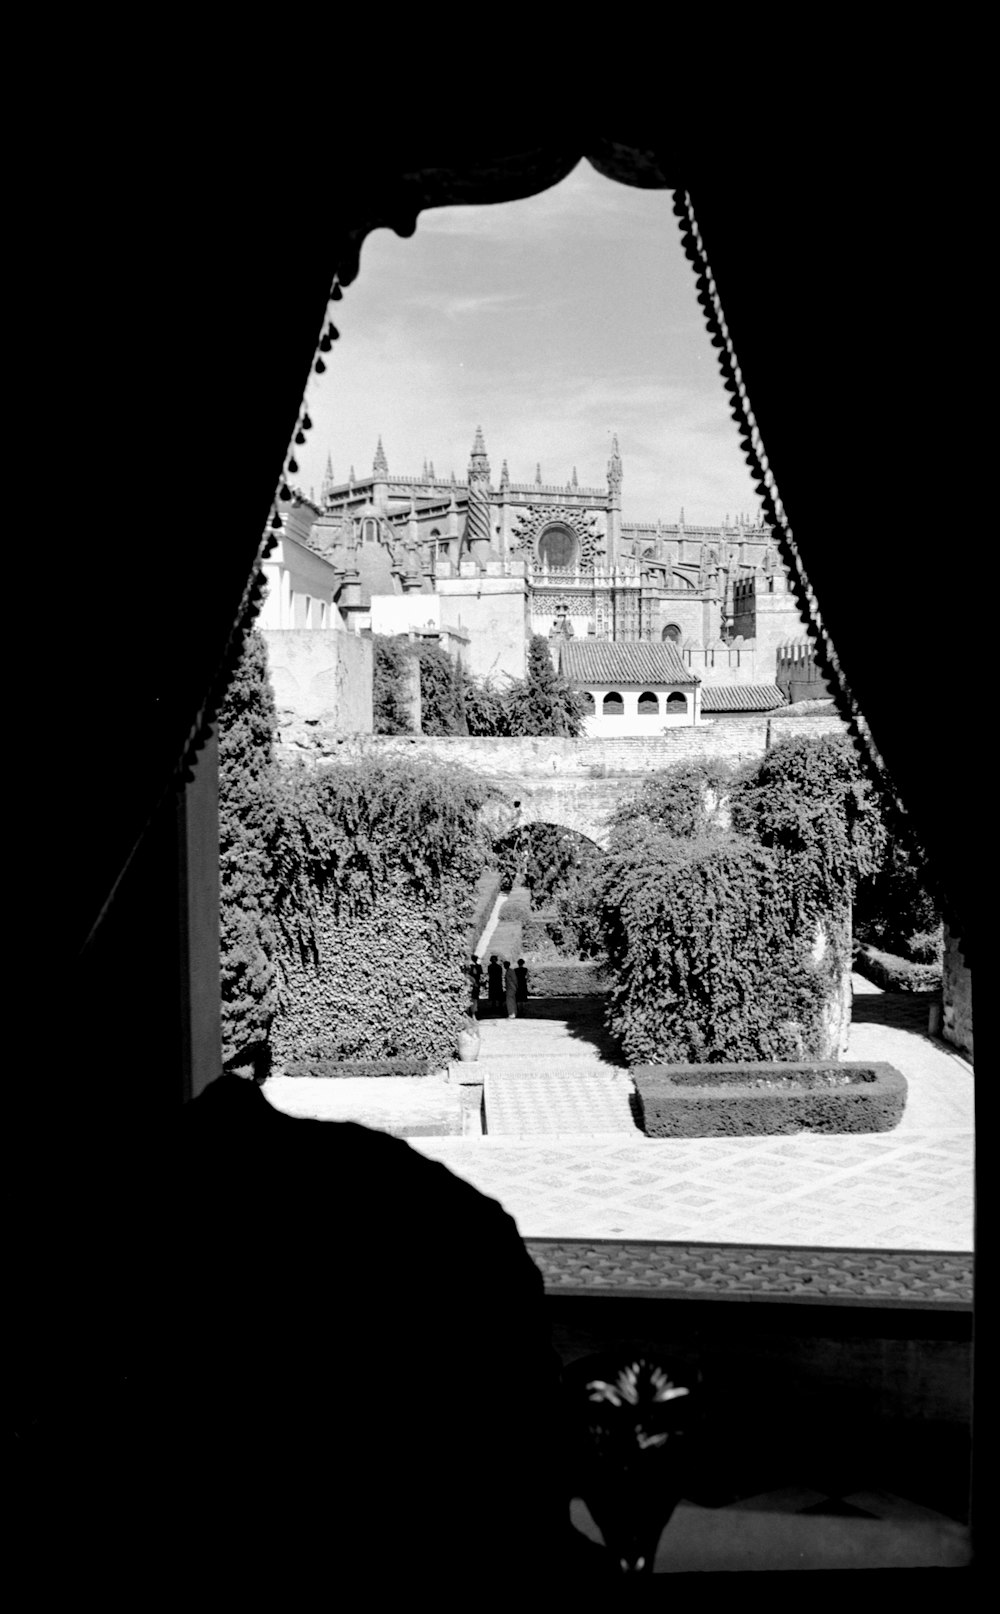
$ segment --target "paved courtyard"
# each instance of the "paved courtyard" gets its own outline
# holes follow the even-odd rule
[[[957,1251],[973,1248],[974,1081],[971,1064],[926,1031],[926,999],[883,993],[855,975],[855,1004],[848,1058],[893,1063],[908,1079],[907,1105],[900,1125],[890,1133],[842,1136],[812,1134],[767,1138],[646,1139],[633,1125],[628,1107],[629,1076],[611,1064],[606,1049],[585,1040],[579,1023],[540,1019],[482,1021],[480,1071],[486,1087],[488,1116],[491,1081],[504,1096],[491,1107],[504,1132],[462,1131],[460,1091],[456,1081],[308,1082],[278,1078],[264,1088],[273,1103],[287,1112],[361,1121],[405,1135],[436,1130],[440,1135],[410,1135],[410,1144],[504,1204],[525,1238],[597,1238]]]

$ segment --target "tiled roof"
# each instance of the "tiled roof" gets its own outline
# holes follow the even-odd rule
[[[769,711],[786,705],[786,700],[780,689],[774,684],[702,685],[701,708],[703,713],[731,711]]]
[[[598,640],[565,642],[561,647],[560,670],[564,676],[577,682],[604,685],[630,684],[653,685],[695,685],[700,681],[684,663],[672,642],[613,642]]]

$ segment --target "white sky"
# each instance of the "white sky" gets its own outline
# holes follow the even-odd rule
[[[327,373],[310,379],[305,400],[315,428],[298,454],[297,486],[319,493],[328,451],[337,481],[369,472],[381,433],[391,473],[419,475],[426,457],[440,475],[464,478],[476,425],[482,425],[495,486],[506,456],[512,482],[533,482],[539,460],[544,482],[566,483],[575,464],[580,484],[604,486],[612,433],[617,431],[624,465],[624,519],[676,521],[682,505],[688,523],[712,523],[758,506],[697,299],[693,269],[684,257],[668,191],[641,191],[607,181],[583,161],[562,184],[535,198],[487,207],[456,207],[423,212],[409,241],[380,228],[365,240],[358,277],[332,309],[341,337],[327,357]]]

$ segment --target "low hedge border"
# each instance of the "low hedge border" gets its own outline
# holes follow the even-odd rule
[[[381,1060],[345,1060],[317,1057],[290,1061],[274,1073],[290,1077],[334,1078],[381,1077],[425,1077],[431,1075],[436,1068],[427,1057],[394,1057]]]
[[[636,1088],[637,1120],[647,1136],[660,1138],[791,1134],[803,1131],[834,1133],[884,1132],[899,1124],[908,1094],[906,1078],[889,1063],[825,1063],[781,1064],[750,1062],[743,1064],[716,1064],[634,1067],[629,1071]]]
[[[854,969],[866,979],[888,991],[925,992],[938,990],[942,987],[943,974],[941,962],[919,963],[880,950],[869,945],[860,948],[854,960]]]
[[[609,987],[600,964],[591,962],[569,963],[546,963],[532,963],[528,968],[528,987],[529,997],[540,998],[560,998],[582,996],[603,995]]]

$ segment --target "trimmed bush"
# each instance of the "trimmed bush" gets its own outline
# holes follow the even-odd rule
[[[500,911],[499,921],[503,923],[523,923],[530,920],[531,916],[530,903],[521,897],[511,896],[503,905]]]
[[[289,1061],[283,1068],[282,1075],[298,1078],[329,1078],[428,1077],[437,1067],[427,1058],[404,1057],[380,1060],[340,1060],[318,1057]]]
[[[814,965],[811,955],[816,920],[798,913],[783,854],[733,837],[706,836],[692,841],[677,839],[657,827],[639,822],[623,832],[608,854],[602,897],[602,919],[612,980],[607,1021],[630,1063],[678,1063],[827,1057],[831,1054],[827,1006],[840,972],[828,956]]]
[[[896,992],[932,992],[942,988],[943,970],[941,962],[919,963],[884,952],[871,946],[862,946],[856,955],[854,967],[859,974],[884,990]]]
[[[604,995],[608,986],[608,981],[601,965],[596,963],[545,963],[528,965],[528,988],[529,998],[554,998]]]
[[[889,1064],[823,1063],[797,1065],[754,1062],[736,1065],[639,1066],[632,1069],[642,1130],[650,1137],[684,1137],[776,1135],[810,1131],[838,1134],[884,1132],[897,1126],[903,1114],[908,1086],[902,1074]]]
[[[428,1058],[439,1068],[452,1056],[469,1010],[468,938],[488,846],[478,815],[486,794],[480,783],[459,769],[392,759],[366,760],[288,773],[283,782],[275,884],[281,937],[281,996],[271,1038],[275,1060]]]

